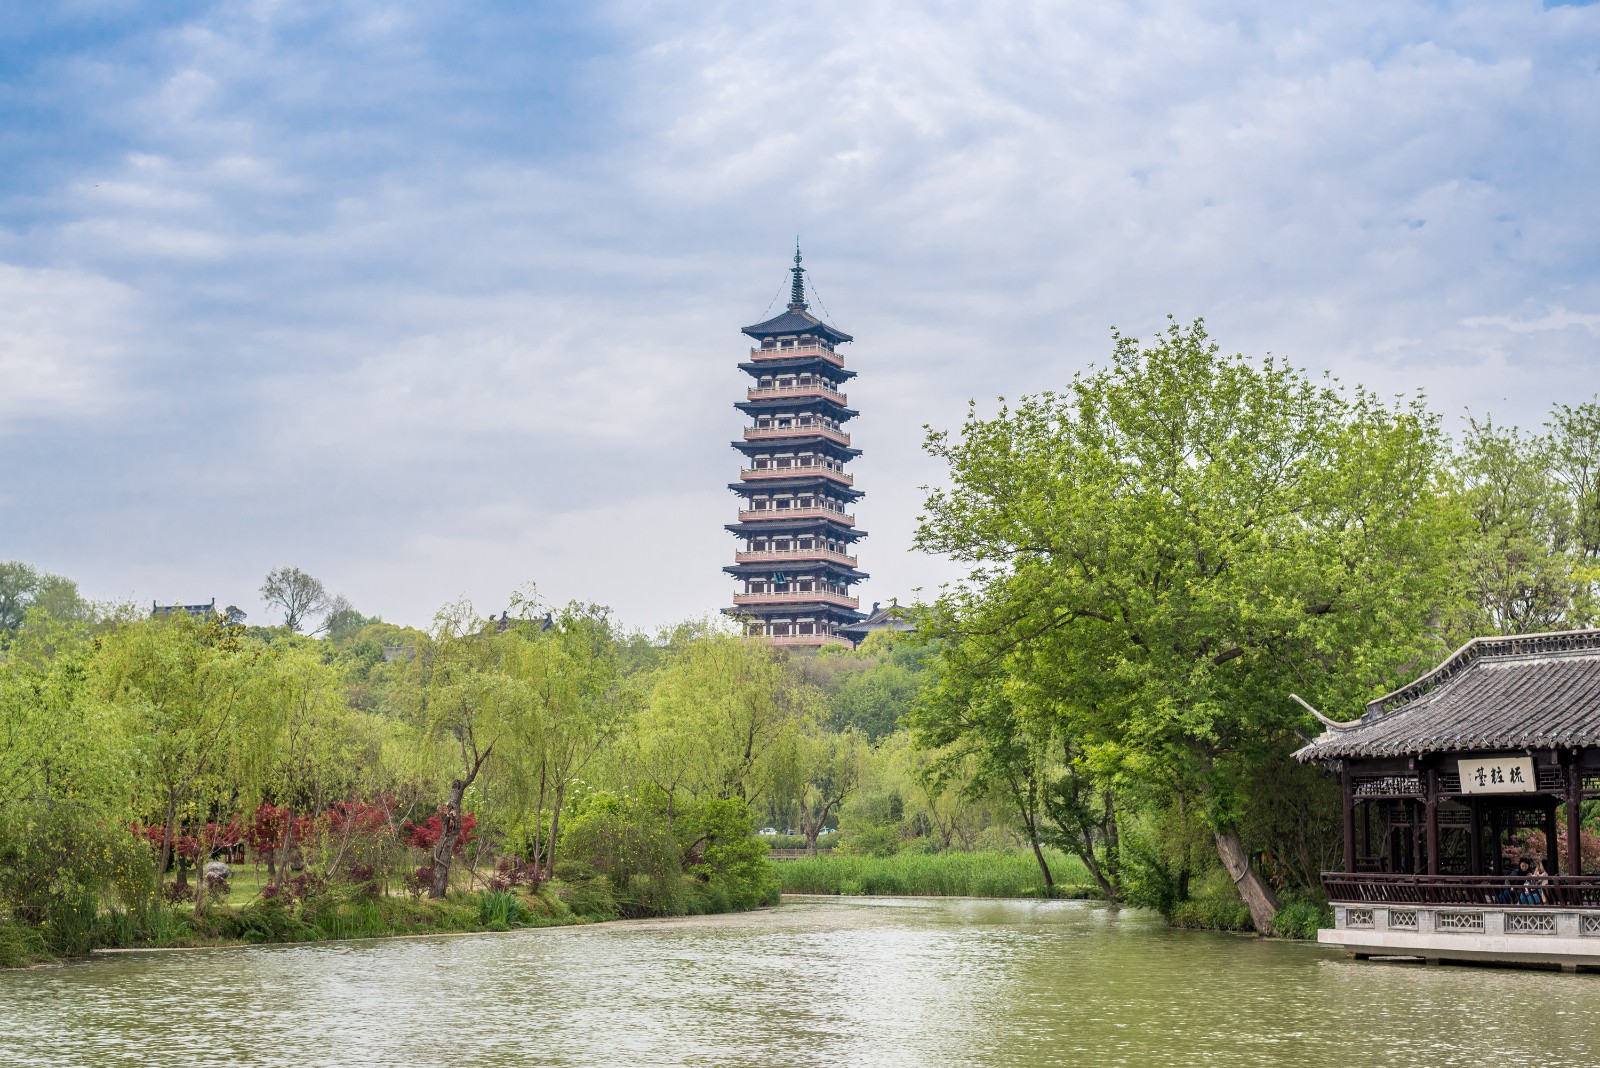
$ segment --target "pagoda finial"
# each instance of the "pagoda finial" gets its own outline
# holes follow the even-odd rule
[[[793,277],[789,310],[793,312],[804,311],[807,307],[804,294],[804,269],[801,265],[802,259],[798,235],[794,260],[795,265],[791,270]]]

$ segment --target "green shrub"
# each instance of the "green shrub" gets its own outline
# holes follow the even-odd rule
[[[1273,932],[1283,938],[1314,940],[1320,928],[1333,927],[1333,918],[1329,909],[1309,901],[1289,901],[1279,909],[1274,918]]]
[[[806,839],[799,835],[762,835],[758,838],[770,850],[802,850],[808,847]],[[839,834],[829,834],[818,837],[815,847],[819,853],[831,850],[838,846],[840,838]]]
[[[1254,927],[1248,907],[1236,897],[1232,899],[1211,897],[1201,897],[1181,902],[1174,907],[1170,921],[1173,926],[1178,928],[1223,931],[1254,931]]]
[[[571,913],[585,919],[598,921],[616,919],[620,914],[610,880],[602,875],[578,883],[562,884],[557,890],[561,900]]]
[[[851,826],[840,837],[837,854],[864,857],[887,857],[895,854],[900,843],[899,831],[896,825],[859,823]]]
[[[479,895],[479,921],[489,930],[501,931],[533,925],[534,917],[519,896],[509,891],[485,891]]]
[[[211,916],[218,937],[233,939],[255,944],[303,941],[315,937],[319,932],[317,928],[296,916],[291,908],[280,898],[258,900],[238,909],[218,909]]]
[[[48,959],[51,955],[44,938],[38,930],[14,923],[0,921],[0,969],[23,967]]]

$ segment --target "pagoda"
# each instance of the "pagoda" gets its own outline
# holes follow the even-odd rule
[[[852,547],[864,535],[848,508],[862,496],[845,466],[860,453],[841,426],[859,413],[850,408],[842,386],[856,373],[847,369],[837,347],[854,339],[809,313],[801,254],[797,243],[788,309],[774,318],[742,329],[756,344],[739,368],[752,378],[745,400],[735,405],[750,421],[733,445],[745,458],[739,481],[729,487],[742,498],[737,522],[725,527],[742,541],[733,565],[723,569],[742,583],[727,613],[742,620],[747,634],[787,645],[853,644],[840,629],[864,618],[850,588],[869,577],[858,570]]]

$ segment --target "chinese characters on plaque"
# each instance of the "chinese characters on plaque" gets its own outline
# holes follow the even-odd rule
[[[1536,791],[1537,783],[1531,756],[1480,759],[1460,759],[1458,763],[1462,793],[1468,794],[1527,793]]]

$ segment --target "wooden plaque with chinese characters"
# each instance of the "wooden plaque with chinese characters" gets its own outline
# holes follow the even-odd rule
[[[1458,761],[1461,787],[1463,794],[1529,793],[1537,790],[1537,780],[1531,756],[1479,759],[1462,759]]]

